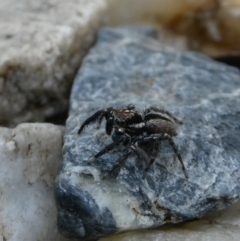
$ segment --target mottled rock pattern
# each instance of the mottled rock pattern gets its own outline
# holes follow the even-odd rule
[[[159,48],[155,33],[152,29],[144,28],[120,29],[103,29],[98,36],[98,42],[86,58],[75,81],[71,97],[70,115],[67,123],[63,153],[63,165],[56,184],[55,192],[58,209],[58,225],[61,232],[68,237],[90,240],[105,236],[117,231],[123,231],[160,226],[166,223],[175,223],[201,217],[215,210],[223,209],[238,200],[240,192],[240,125],[239,121],[240,107],[240,75],[239,70],[213,61],[200,54],[188,52],[179,52]],[[101,149],[111,142],[111,138],[105,134],[104,126],[97,130],[95,125],[90,125],[81,136],[77,136],[78,129],[83,121],[98,109],[113,106],[122,106],[130,103],[135,104],[137,109],[141,111],[147,106],[151,105],[166,108],[185,123],[178,127],[178,135],[175,139],[183,158],[189,175],[189,179],[184,178],[181,167],[168,143],[163,142],[156,161],[147,174],[146,179],[141,178],[146,162],[133,154],[118,172],[103,179],[104,175],[110,171],[113,166],[125,151],[124,147],[116,149],[91,163],[87,161]]]
[[[104,238],[99,241],[147,241],[158,241],[162,240],[171,241],[184,241],[188,240],[201,241],[208,240],[229,241],[231,238],[231,241],[239,241],[240,237],[240,214],[239,210],[240,206],[239,200],[237,203],[226,209],[207,216],[199,220],[195,220],[190,222],[186,222],[182,224],[168,225],[155,229],[134,231],[122,234],[117,234],[110,237]]]
[[[101,24],[106,6],[104,0],[95,0],[91,1],[79,0],[70,1],[58,0],[44,1],[46,0],[38,0],[34,1],[26,0],[21,1],[15,0],[0,1],[0,104],[0,125],[11,126],[26,121],[42,121],[46,118],[63,112],[67,110],[69,94],[72,82],[83,58],[95,39],[96,31]]]
[[[28,241],[49,241],[51,240],[64,241],[68,240],[57,231],[56,220],[57,212],[54,200],[53,189],[55,177],[60,164],[61,158],[63,127],[50,124],[40,124],[24,123],[13,129],[4,128],[0,127],[0,207],[0,240],[15,241],[21,240]]]

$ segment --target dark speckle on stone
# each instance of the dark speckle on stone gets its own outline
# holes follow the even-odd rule
[[[75,81],[71,95],[70,115],[67,122],[64,144],[62,168],[57,178],[55,192],[58,211],[58,228],[63,235],[80,240],[92,240],[107,236],[113,233],[160,226],[169,222],[174,223],[202,217],[210,212],[225,208],[238,200],[240,193],[240,77],[239,70],[216,62],[200,54],[192,52],[180,52],[170,49],[160,49],[155,30],[147,27],[141,28],[127,27],[129,28],[107,28],[100,31],[97,42],[85,59]],[[143,180],[143,173],[147,163],[145,159],[133,154],[119,170],[111,175],[106,175],[126,151],[126,147],[121,146],[90,163],[87,161],[113,140],[105,134],[104,120],[102,126],[97,130],[97,123],[93,123],[84,129],[80,136],[76,135],[82,122],[97,110],[112,106],[117,107],[125,106],[131,103],[135,105],[136,109],[141,113],[148,105],[166,109],[182,120],[183,124],[177,127],[177,135],[174,140],[179,149],[188,172],[189,180],[184,177],[181,166],[168,142],[162,142],[155,162]]]

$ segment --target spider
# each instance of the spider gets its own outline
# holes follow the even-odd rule
[[[97,153],[90,161],[92,161],[115,148],[121,144],[128,147],[128,151],[124,154],[111,171],[111,172],[120,167],[134,151],[141,154],[146,153],[138,147],[147,143],[152,143],[152,147],[153,147],[150,160],[144,172],[144,178],[157,156],[160,141],[167,140],[171,146],[182,166],[183,172],[186,178],[189,178],[181,156],[176,145],[173,140],[173,136],[177,135],[175,123],[180,124],[183,123],[172,115],[172,114],[165,110],[154,107],[150,107],[144,110],[143,114],[141,114],[136,110],[134,105],[131,104],[125,107],[119,108],[110,107],[106,109],[99,110],[83,122],[78,132],[79,135],[87,125],[98,120],[98,125],[99,127],[104,117],[106,120],[106,127],[105,125],[106,134],[112,137],[113,142]]]

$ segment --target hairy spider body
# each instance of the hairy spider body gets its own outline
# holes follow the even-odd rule
[[[175,124],[170,121],[165,120],[161,119],[151,119],[153,120],[148,120],[146,123],[145,130],[150,136],[150,134],[161,133],[166,133],[171,136],[176,136],[177,134]]]
[[[168,140],[182,166],[185,177],[188,178],[187,172],[178,149],[173,140],[172,137],[177,135],[175,123],[181,124],[181,121],[180,121],[167,111],[154,107],[150,107],[145,110],[142,115],[137,111],[133,105],[129,105],[121,108],[116,108],[110,107],[106,109],[98,111],[84,121],[78,132],[79,135],[84,128],[84,127],[93,122],[98,120],[99,127],[104,117],[106,120],[106,133],[112,137],[113,142],[96,154],[91,160],[92,161],[115,148],[121,144],[128,147],[128,151],[122,157],[117,164],[113,167],[112,171],[116,169],[122,165],[132,153],[132,151],[144,153],[139,146],[143,145],[147,143],[152,143],[153,148],[149,163],[144,173],[144,177],[156,158],[160,141],[164,140]]]

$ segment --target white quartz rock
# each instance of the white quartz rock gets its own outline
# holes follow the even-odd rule
[[[74,75],[79,67],[82,59],[95,40],[96,31],[101,25],[106,5],[104,0],[76,0],[72,1],[58,0],[44,1],[46,0],[14,0],[0,1],[0,111],[0,125],[9,126],[28,121],[41,121],[47,118],[67,110],[68,98]]]
[[[27,124],[19,124],[15,129],[0,128],[0,240],[15,241],[48,241],[52,240],[57,241],[68,240],[61,236],[57,230],[56,221],[57,213],[54,198],[53,187],[55,176],[61,161],[62,137],[63,127],[50,124]]]

